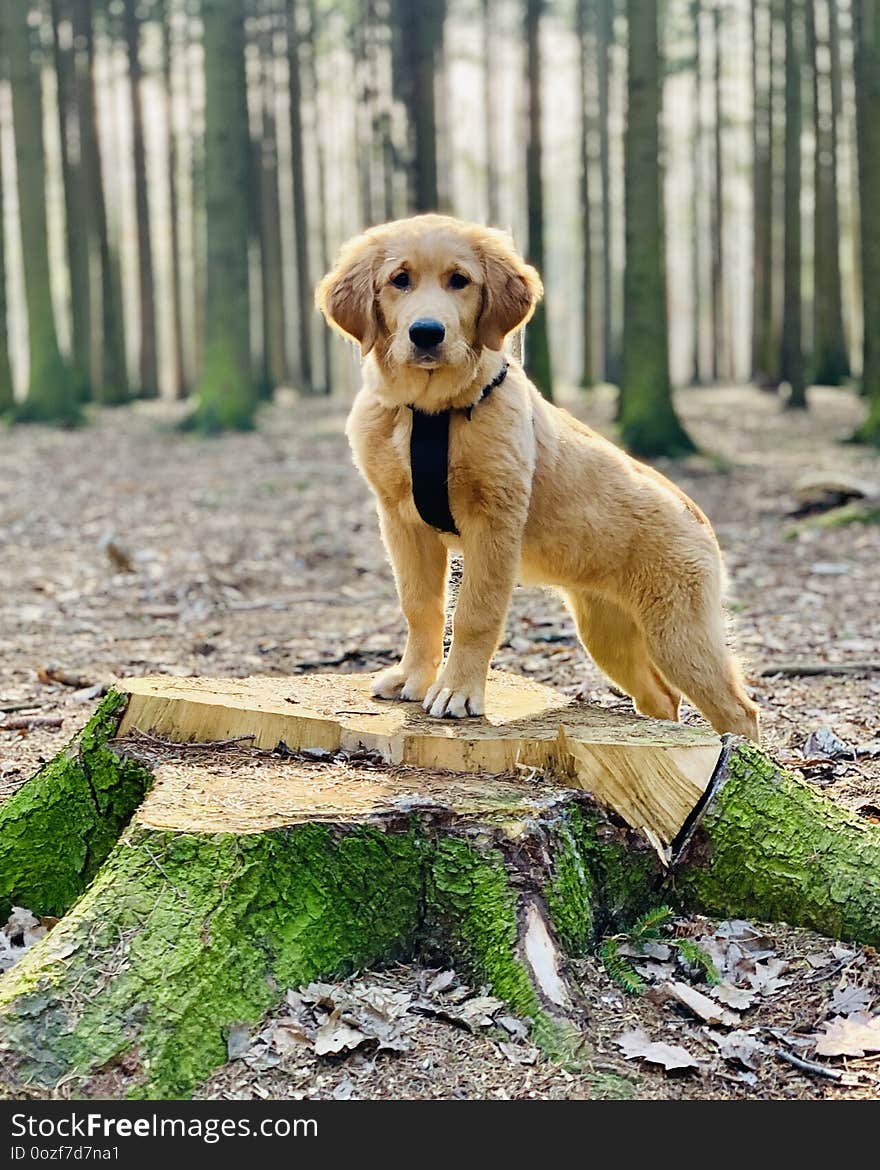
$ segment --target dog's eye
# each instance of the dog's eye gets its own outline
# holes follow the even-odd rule
[[[407,289],[410,285],[410,277],[407,271],[402,271],[391,277],[390,283],[395,287],[399,289]]]
[[[450,276],[449,283],[450,288],[457,290],[463,289],[469,285],[470,281],[468,277],[462,273],[454,273]]]

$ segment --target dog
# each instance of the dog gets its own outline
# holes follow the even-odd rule
[[[727,648],[722,597],[724,574],[719,546],[707,517],[677,486],[541,396],[518,363],[503,352],[505,339],[529,320],[544,290],[538,272],[524,261],[505,232],[431,213],[377,226],[349,241],[316,290],[316,302],[329,324],[361,347],[363,381],[345,427],[356,465],[376,496],[381,532],[391,563],[409,636],[400,663],[376,676],[374,697],[420,702],[433,717],[481,716],[490,662],[500,640],[515,582],[556,587],[568,602],[581,642],[597,664],[645,716],[677,721],[683,694],[693,702],[717,731],[759,740],[757,707],[746,694],[737,663]],[[442,662],[449,551],[462,553],[463,567],[448,657]]]

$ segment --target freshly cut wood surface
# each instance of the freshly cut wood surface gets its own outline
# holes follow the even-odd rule
[[[434,810],[452,818],[505,819],[539,815],[571,795],[562,784],[537,783],[518,776],[469,775],[390,765],[374,767],[342,759],[325,762],[278,757],[234,747],[222,749],[146,745],[135,738],[132,745],[141,758],[148,756],[155,783],[135,818],[145,828],[190,833],[252,833],[307,823],[350,825]]]
[[[370,695],[371,675],[312,675],[278,678],[217,679],[161,677],[128,680],[122,687],[131,697],[120,728],[120,737],[136,729],[179,743],[227,741],[245,737],[249,746],[272,750],[282,743],[291,750],[376,751],[386,763],[443,772],[512,773],[533,767],[552,770],[570,786],[587,789],[631,824],[666,845],[674,838],[710,780],[720,753],[720,739],[711,732],[621,714],[574,702],[564,694],[505,672],[492,672],[487,691],[486,717],[460,721],[431,719],[418,704],[375,700]],[[282,801],[305,801],[314,817],[321,802],[313,794],[277,794],[280,805],[272,810],[272,795],[251,784],[257,769],[237,781],[240,796],[251,790],[255,804],[244,818],[283,815]],[[451,781],[424,776],[425,793]]]

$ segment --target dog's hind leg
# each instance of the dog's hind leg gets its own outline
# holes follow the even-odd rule
[[[669,682],[690,698],[718,733],[735,733],[759,743],[758,708],[746,693],[738,666],[727,647],[721,607],[708,597],[676,603],[674,595],[664,600],[663,608],[645,615],[644,622],[650,655]]]
[[[645,635],[635,620],[614,602],[583,591],[569,591],[567,598],[581,640],[596,664],[624,691],[632,697],[638,711],[647,717],[677,721],[680,696],[669,684],[651,660]]]

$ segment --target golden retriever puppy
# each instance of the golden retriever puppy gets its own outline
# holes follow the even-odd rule
[[[526,323],[543,291],[539,274],[518,255],[509,236],[499,231],[437,215],[425,215],[373,228],[343,246],[336,266],[319,285],[316,302],[332,326],[359,343],[363,357],[363,384],[348,418],[347,433],[357,465],[376,496],[381,531],[393,568],[408,635],[401,662],[376,678],[374,695],[417,701],[434,717],[481,715],[490,660],[500,639],[515,582],[555,586],[566,596],[581,640],[593,659],[646,716],[676,721],[682,695],[688,696],[717,730],[758,739],[758,716],[726,645],[722,604],[723,568],[713,529],[699,508],[671,482],[540,396],[517,363],[502,352],[506,336]],[[463,554],[463,570],[448,658],[442,664],[448,551]],[[415,426],[440,427],[448,444],[434,468],[420,464],[426,449],[413,442]],[[452,520],[445,524],[416,503],[413,490],[434,476],[429,492]],[[436,464],[436,443],[426,458]]]

